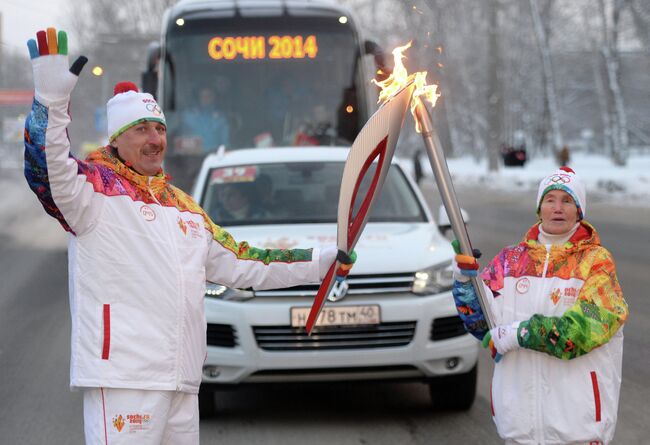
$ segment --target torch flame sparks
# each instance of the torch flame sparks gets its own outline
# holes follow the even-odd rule
[[[422,71],[409,74],[402,61],[405,57],[403,53],[410,47],[412,42],[408,42],[406,45],[395,48],[392,52],[394,59],[394,68],[389,77],[382,81],[372,80],[372,82],[381,88],[378,103],[386,103],[396,93],[410,82],[414,82],[415,88],[410,105],[411,112],[415,119],[417,132],[421,133],[421,127],[419,121],[416,117],[415,110],[418,100],[428,100],[432,107],[435,106],[437,99],[440,95],[437,91],[437,85],[427,85],[426,76],[428,72]]]

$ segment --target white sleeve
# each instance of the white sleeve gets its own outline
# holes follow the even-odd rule
[[[90,167],[71,156],[67,128],[71,120],[68,113],[69,99],[52,102],[47,107],[34,99],[31,113],[26,120],[25,151],[25,173],[26,179],[48,213],[59,220],[64,228],[78,235],[88,231],[97,219],[103,203],[102,194],[95,193],[93,185],[86,175]]]
[[[232,237],[224,230],[217,226],[212,226],[219,230],[210,241],[206,264],[206,276],[208,281],[235,288],[252,288],[260,290],[265,289],[283,288],[319,282],[319,249],[260,249],[250,246],[246,242],[236,243]]]

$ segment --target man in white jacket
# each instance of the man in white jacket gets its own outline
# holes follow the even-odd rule
[[[323,277],[337,255],[337,248],[277,250],[259,249],[237,241],[215,224],[189,196],[169,183],[161,168],[166,149],[166,126],[164,114],[151,95],[138,92],[132,83],[117,84],[114,97],[107,104],[109,145],[91,153],[84,162],[71,155],[68,134],[70,94],[87,59],[80,57],[69,70],[66,33],[50,28],[28,42],[35,83],[35,97],[25,130],[25,177],[47,212],[69,232],[69,282],[72,325],[71,346],[71,388],[84,390],[84,427],[87,444],[199,444],[197,395],[206,351],[206,323],[203,304],[206,280],[237,288],[281,288],[316,282]]]

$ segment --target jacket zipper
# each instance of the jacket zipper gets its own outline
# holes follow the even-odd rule
[[[544,266],[542,274],[542,278],[545,278],[547,273],[549,263],[550,253],[550,249],[551,249],[550,245],[546,246],[545,244],[546,252],[546,256],[544,264]]]
[[[543,437],[543,428],[542,419],[541,419],[543,410],[542,405],[542,401],[540,396],[541,390],[541,360],[535,353],[534,358],[536,373],[535,371],[536,393],[535,399],[536,409],[536,428],[535,435],[536,443],[541,444],[545,443],[545,437]],[[551,246],[545,244],[546,254],[542,275],[542,278],[546,278],[548,270]],[[546,294],[546,286],[544,286],[542,296]]]
[[[184,305],[182,301],[180,311],[177,311],[177,342],[176,355],[175,378],[175,387],[176,391],[180,391],[180,362],[182,338],[183,331],[182,328],[182,324],[184,316]],[[169,223],[166,219],[164,210],[162,205],[156,197],[151,189],[152,177],[147,177],[147,190],[152,198],[161,208],[162,218],[164,218],[171,244],[172,244],[177,252],[178,249],[173,234],[169,232]],[[177,264],[177,269],[181,275],[179,282],[181,298],[184,298],[182,286],[183,281],[181,264]],[[178,261],[179,256],[175,255]]]

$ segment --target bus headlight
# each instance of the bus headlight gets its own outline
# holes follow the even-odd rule
[[[445,261],[447,262],[437,264],[431,267],[416,272],[412,288],[412,293],[419,295],[424,295],[435,294],[450,290],[453,286],[453,278],[452,261]]]
[[[243,290],[230,288],[226,286],[209,282],[206,282],[206,289],[205,296],[209,298],[215,298],[224,300],[229,301],[244,301],[250,299],[254,297],[254,292],[247,290]]]

